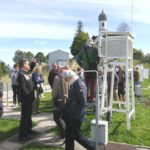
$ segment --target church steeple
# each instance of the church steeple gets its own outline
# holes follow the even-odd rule
[[[106,31],[107,29],[107,17],[103,10],[102,11],[98,18],[99,24],[99,30],[102,31]]]

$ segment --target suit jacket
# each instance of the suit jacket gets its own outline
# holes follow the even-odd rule
[[[18,85],[18,95],[21,102],[31,102],[33,101],[35,97],[34,96],[34,86],[32,80],[28,74],[28,73],[23,70],[20,70],[18,74],[18,79],[17,77]]]

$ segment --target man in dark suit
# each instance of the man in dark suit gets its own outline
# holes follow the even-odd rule
[[[21,117],[20,121],[19,136],[19,140],[24,141],[29,139],[29,135],[33,134],[34,132],[31,130],[32,126],[32,122],[31,118],[32,112],[32,103],[34,99],[34,88],[32,80],[28,74],[28,73],[30,70],[29,61],[27,60],[21,60],[19,66],[20,64],[20,69],[18,73],[18,79],[17,77],[18,85],[18,94],[21,104]]]

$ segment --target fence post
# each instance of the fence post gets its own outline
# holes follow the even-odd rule
[[[8,105],[8,81],[7,83],[6,86],[7,84],[6,90],[7,88],[7,107]]]

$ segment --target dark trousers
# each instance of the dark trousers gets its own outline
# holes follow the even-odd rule
[[[16,85],[12,85],[13,95],[13,104],[17,105],[16,104],[16,98],[18,100],[18,104],[20,104],[20,102],[18,96],[18,86]]]
[[[21,102],[21,117],[20,121],[19,136],[21,138],[26,137],[31,130],[32,126],[32,122],[31,118],[32,112],[32,101],[30,100],[25,99],[27,100],[23,100],[23,102]]]
[[[82,122],[75,120],[73,121],[72,119],[72,121],[68,119],[64,122],[66,122],[66,128],[65,143],[66,141],[65,146],[65,150],[74,150],[74,140],[75,140],[88,150],[95,150],[95,146],[94,142],[89,141],[86,137],[83,136],[80,130],[80,129]]]
[[[33,102],[32,109],[32,113],[35,114],[39,112],[39,106],[41,94],[37,88],[34,92],[35,94],[35,100]]]
[[[65,123],[63,119],[62,118],[62,113],[64,113],[60,110],[58,111],[54,110],[53,113],[55,122],[56,122],[58,129],[59,127],[60,133],[60,135],[63,139],[65,136]]]
[[[85,72],[84,75],[85,84],[87,87],[87,93],[88,95],[87,94],[88,101],[93,101],[96,97],[96,77],[94,72]]]

